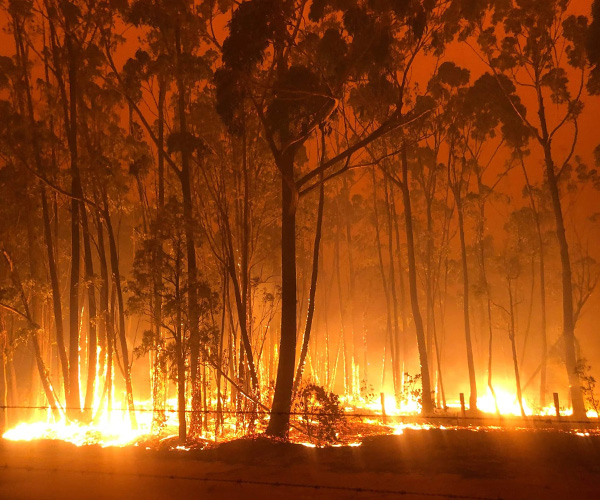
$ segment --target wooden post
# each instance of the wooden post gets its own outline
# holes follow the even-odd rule
[[[554,404],[557,418],[560,418],[560,414],[559,399],[558,393],[554,392],[553,395]]]
[[[461,415],[463,418],[466,417],[465,400],[464,393],[460,393],[459,395],[461,408]]]
[[[387,424],[387,417],[385,407],[385,395],[382,391],[380,394],[381,407],[382,415],[382,422],[384,425]]]

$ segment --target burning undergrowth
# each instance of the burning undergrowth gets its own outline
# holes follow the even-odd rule
[[[309,387],[294,407],[295,411],[291,416],[291,424],[288,442],[314,448],[360,446],[364,440],[378,436],[401,435],[408,431],[465,431],[492,433],[510,431],[556,433],[566,433],[579,436],[600,436],[600,430],[597,418],[591,418],[587,423],[571,422],[567,417],[560,420],[546,416],[535,416],[524,419],[516,416],[481,413],[475,416],[464,417],[457,412],[440,413],[426,418],[415,414],[383,414],[367,407],[342,407],[340,401],[334,397]],[[267,438],[265,433],[268,422],[268,413],[256,413],[250,426],[247,416],[231,415],[223,418],[217,425],[217,419],[206,419],[206,426],[202,434],[188,435],[185,442],[181,441],[177,433],[177,415],[168,414],[168,419],[160,429],[152,429],[151,415],[140,411],[137,416],[138,427],[133,429],[127,417],[122,418],[124,413],[116,411],[97,422],[85,423],[65,419],[54,423],[50,413],[47,420],[20,424],[5,432],[2,438],[12,441],[60,440],[78,446],[95,445],[103,447],[137,447],[153,450],[164,450],[185,451],[210,449],[225,443],[242,440],[267,440],[271,442],[283,442],[284,440]]]

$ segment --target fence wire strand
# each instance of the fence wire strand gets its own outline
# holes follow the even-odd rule
[[[370,495],[415,496],[435,498],[446,498],[460,500],[504,500],[500,497],[488,497],[443,493],[422,492],[406,490],[382,489],[362,487],[343,486],[275,481],[250,480],[238,478],[222,478],[161,474],[89,470],[71,469],[56,467],[41,468],[28,466],[12,466],[4,463],[0,468],[6,470],[20,470],[28,472],[42,472],[82,474],[133,477],[139,479],[155,479],[189,481],[255,486],[264,486],[280,488],[290,488],[320,491],[339,491]]]
[[[442,414],[426,415],[400,415],[396,414],[343,412],[343,413],[292,411],[285,412],[261,410],[244,410],[188,409],[182,410],[171,408],[134,408],[135,413],[159,412],[178,414],[196,414],[249,415],[263,415],[318,416],[342,416],[348,418],[365,418],[399,420],[407,419],[428,421],[443,420],[463,421],[467,420],[476,421],[482,421],[486,420],[496,422],[505,420],[526,422],[530,421],[548,423],[600,425],[600,419],[591,417],[586,420],[572,420],[569,415],[557,417],[553,415],[532,415],[524,417],[517,415],[458,415]],[[0,405],[0,410],[38,410],[43,411],[52,410],[51,406]],[[98,411],[98,409],[87,407],[76,408],[72,407],[59,407],[64,411]],[[100,411],[116,411],[129,412],[130,408],[113,408],[109,410],[103,407]]]

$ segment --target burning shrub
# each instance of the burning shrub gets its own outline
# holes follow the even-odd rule
[[[413,375],[405,371],[404,376],[404,387],[400,395],[401,407],[403,406],[409,408],[422,408],[422,397],[421,374]]]
[[[577,370],[581,383],[581,387],[586,405],[587,409],[592,410],[600,417],[600,401],[596,393],[596,379],[590,374],[591,366],[587,364],[587,359],[581,358],[578,363]]]
[[[310,383],[301,387],[296,394],[296,398],[293,405],[293,413],[297,416],[296,421],[299,426],[306,434],[310,441],[320,446],[339,442],[338,436],[346,428],[346,418],[338,395],[327,391],[321,386]]]

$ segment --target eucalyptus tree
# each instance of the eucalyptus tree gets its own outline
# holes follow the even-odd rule
[[[524,257],[527,257],[527,249],[531,248],[528,241],[528,231],[531,225],[531,212],[527,209],[514,211],[510,214],[504,229],[512,236],[506,240],[502,254],[498,256],[498,267],[506,282],[506,293],[508,300],[507,306],[497,302],[496,304],[506,316],[508,322],[507,329],[510,342],[515,381],[517,399],[522,417],[526,417],[523,401],[521,379],[517,347],[517,306],[519,302],[518,288],[517,283],[522,271]]]
[[[31,231],[41,220],[39,206],[35,207],[31,202],[37,198],[38,190],[35,182],[31,184],[31,177],[28,163],[34,161],[31,157],[31,132],[29,118],[23,114],[8,101],[2,101],[1,105],[6,119],[1,129],[0,154],[2,161],[0,181],[0,190],[5,201],[1,215],[3,222],[0,229],[1,276],[0,289],[0,307],[4,313],[15,317],[11,322],[14,326],[4,340],[3,364],[2,368],[6,375],[6,366],[11,366],[4,357],[14,358],[17,353],[23,355],[24,367],[37,368],[38,373],[47,402],[56,420],[60,419],[60,409],[62,405],[52,383],[41,346],[44,339],[40,311],[34,312],[34,304],[38,297],[45,289],[45,284],[35,273],[35,269],[31,264],[31,259],[36,256],[32,248]],[[20,394],[30,394],[30,404],[36,404],[35,393],[32,388],[18,382],[13,368],[11,375],[13,391],[11,397],[16,398],[15,389],[24,391]],[[14,403],[24,404],[13,399]],[[21,219],[27,223],[20,224]],[[30,365],[30,358],[34,364]]]
[[[137,105],[148,104],[144,97],[149,91],[156,106],[156,120],[154,126],[156,145],[156,172],[153,177],[147,167],[141,172],[139,166],[136,167],[136,178],[155,179],[155,191],[143,196],[140,192],[140,204],[153,204],[153,209],[146,208],[149,229],[159,227],[165,203],[166,183],[165,161],[166,149],[165,131],[168,126],[168,119],[167,99],[172,82],[169,57],[164,48],[159,31],[153,29],[147,36],[145,45],[136,51],[135,55],[124,64],[122,81],[125,92]],[[145,234],[143,238],[154,238],[158,245],[151,248],[154,253],[153,280],[152,287],[154,291],[151,306],[147,312],[150,316],[153,327],[153,335],[151,345],[145,343],[151,357],[152,369],[152,379],[151,383],[154,414],[153,415],[153,425],[160,427],[165,422],[166,416],[164,412],[166,401],[165,343],[163,338],[162,321],[162,296],[160,292],[162,285],[162,242],[153,235]],[[130,121],[135,120],[131,113],[133,105],[129,103]]]
[[[447,181],[453,194],[457,215],[461,260],[463,292],[463,317],[470,391],[469,396],[469,411],[477,411],[477,386],[473,350],[469,301],[470,297],[467,246],[465,230],[465,216],[473,168],[473,163],[467,159],[467,146],[471,132],[469,123],[461,113],[464,103],[464,98],[470,77],[469,71],[446,62],[438,71],[440,89],[444,89],[447,96],[445,109],[446,116],[444,121],[449,130],[448,135]]]
[[[578,136],[578,120],[583,108],[582,98],[587,67],[585,45],[588,20],[585,16],[569,15],[569,3],[561,0],[552,0],[544,3],[529,1],[494,2],[495,12],[489,25],[481,22],[477,30],[477,39],[481,56],[501,86],[506,101],[511,104],[542,153],[544,160],[544,170],[551,199],[555,221],[556,238],[559,244],[562,272],[563,332],[566,368],[575,418],[585,418],[585,410],[577,368],[578,363],[576,349],[572,267],[560,189],[560,179],[576,151]],[[527,101],[526,106],[536,118],[535,120],[518,109],[506,88],[502,83],[501,76],[508,80],[523,93],[529,92],[533,98]],[[557,143],[560,137],[568,142],[566,154],[560,155]],[[563,50],[556,50],[564,45],[566,57],[562,57]]]
[[[135,25],[148,25],[158,31],[159,39],[165,46],[159,50],[170,58],[171,63],[170,68],[175,78],[177,104],[175,113],[178,123],[178,130],[171,133],[167,140],[169,152],[180,153],[180,167],[172,165],[181,185],[186,233],[186,255],[189,286],[187,292],[190,327],[190,371],[193,399],[193,408],[197,409],[199,398],[197,386],[199,351],[199,317],[196,281],[198,274],[196,251],[192,195],[192,180],[190,168],[191,155],[198,149],[198,140],[188,131],[188,115],[189,89],[193,88],[202,77],[206,78],[210,73],[204,60],[196,53],[199,43],[199,29],[200,19],[193,14],[191,1],[148,3],[143,0],[132,3],[128,18]]]
[[[44,3],[44,16],[48,23],[49,36],[48,63],[59,90],[59,97],[62,109],[62,121],[68,145],[71,182],[70,190],[71,198],[71,262],[69,296],[69,377],[67,403],[71,415],[76,417],[81,407],[79,373],[79,347],[80,343],[79,328],[80,321],[79,288],[81,281],[80,273],[82,200],[83,194],[79,161],[80,140],[78,107],[82,93],[81,80],[86,78],[83,74],[90,69],[87,63],[87,56],[95,49],[94,40],[98,33],[94,27],[101,16],[99,7],[75,1],[66,1],[59,4],[50,1]]]
[[[600,93],[600,0],[594,0],[592,7],[592,18],[587,35],[586,44],[588,60],[592,67],[587,84],[589,93],[596,95]]]
[[[390,131],[398,128],[410,118],[402,107],[402,98],[395,100],[377,125],[355,134],[348,144],[324,163],[300,174],[296,165],[296,158],[299,151],[313,140],[318,129],[340,116],[342,100],[356,81],[363,78],[375,86],[391,77],[385,70],[387,66],[400,60],[409,68],[416,56],[402,41],[409,33],[421,40],[431,12],[439,13],[440,6],[434,1],[420,2],[407,1],[396,5],[373,5],[361,2],[343,4],[320,2],[261,0],[251,0],[240,5],[233,13],[228,36],[223,44],[223,67],[216,73],[218,110],[229,127],[239,126],[240,111],[244,102],[250,102],[261,121],[264,135],[282,179],[282,313],[280,354],[276,386],[268,434],[282,436],[287,433],[294,375],[296,343],[296,278],[295,237],[296,215],[301,195],[318,184],[318,176],[323,172],[325,181],[348,168],[351,156]]]
[[[541,344],[540,385],[540,406],[544,407],[546,402],[547,388],[547,366],[548,348],[547,329],[548,319],[546,280],[547,282],[547,268],[546,259],[547,249],[549,245],[548,236],[548,219],[552,216],[548,206],[549,202],[546,188],[533,185],[530,179],[527,166],[523,155],[519,153],[519,162],[525,179],[524,196],[527,197],[533,218],[537,237],[536,242],[538,249],[539,272],[540,288],[540,300],[541,320],[540,324]]]
[[[3,85],[10,86],[10,93],[16,101],[13,106],[13,111],[7,111],[16,119],[15,109],[20,109],[20,124],[15,122],[3,134],[5,148],[4,153],[7,157],[20,158],[20,163],[26,171],[35,173],[32,189],[36,184],[41,203],[43,227],[48,259],[48,268],[51,281],[51,286],[57,349],[62,370],[64,394],[68,394],[68,364],[64,340],[61,300],[56,258],[48,206],[47,187],[41,180],[50,176],[55,177],[57,173],[56,163],[54,154],[56,141],[52,128],[43,126],[43,116],[48,113],[50,106],[41,106],[35,101],[34,88],[31,82],[30,40],[29,35],[33,18],[32,6],[28,4],[10,3],[6,12],[10,16],[12,34],[14,39],[15,53],[14,60],[7,57],[3,59],[2,76]],[[36,217],[37,211],[35,204],[29,201],[28,228],[32,228],[31,218]],[[36,297],[32,303],[32,313],[35,321],[39,321],[39,301]],[[42,265],[43,258],[37,254],[36,270]],[[32,247],[31,258],[35,254]],[[44,286],[40,281],[39,286]]]
[[[489,339],[488,344],[488,374],[487,385],[496,402],[495,393],[492,381],[493,337],[490,286],[487,276],[485,242],[486,205],[495,196],[497,200],[501,195],[497,193],[498,186],[512,168],[513,163],[510,159],[503,169],[497,169],[496,178],[490,177],[491,166],[499,162],[499,151],[503,148],[507,148],[511,151],[523,146],[528,137],[528,131],[515,112],[515,108],[525,115],[525,111],[519,98],[515,93],[516,89],[505,79],[499,77],[499,81],[488,74],[484,74],[467,89],[463,103],[463,120],[462,129],[464,134],[465,156],[468,156],[477,190],[469,195],[474,200],[478,212],[475,217],[476,221],[476,239],[482,287],[485,293]],[[512,100],[512,105],[508,105],[500,92],[506,92]]]

